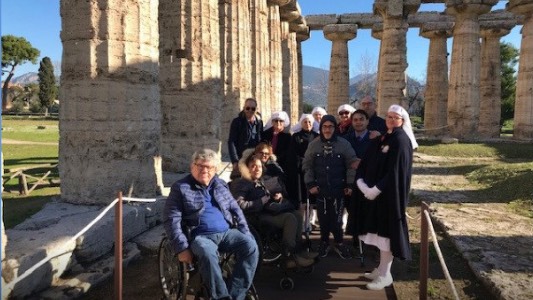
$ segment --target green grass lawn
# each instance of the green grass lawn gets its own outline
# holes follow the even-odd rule
[[[58,142],[59,140],[58,120],[53,120],[41,118],[42,119],[32,119],[10,118],[2,118],[2,139],[10,139],[23,141],[44,142]]]

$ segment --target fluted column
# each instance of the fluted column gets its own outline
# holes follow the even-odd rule
[[[330,112],[336,111],[339,106],[349,102],[349,63],[347,42],[350,40],[355,38],[357,33],[357,24],[331,24],[324,26],[323,31],[325,38],[332,41],[328,90],[328,98],[327,107]]]
[[[301,115],[303,112],[303,105],[304,101],[303,96],[303,64],[302,47],[301,43],[309,39],[310,35],[309,30],[305,31],[307,32],[298,32],[296,37],[297,41],[297,46],[298,74],[298,107],[299,107],[298,111],[298,115]]]
[[[477,132],[479,120],[480,80],[480,29],[478,15],[489,12],[491,8],[498,1],[494,0],[476,0],[454,1],[450,0],[446,2],[446,12],[455,16],[455,25],[453,31],[453,42],[448,95],[448,124],[449,132],[453,137],[460,138],[478,138]]]
[[[281,23],[279,6],[286,4],[291,0],[266,0],[269,7],[268,22],[269,39],[270,39],[269,47],[270,67],[270,91],[271,111],[265,112],[264,117],[268,118],[272,112],[282,110],[282,87],[283,83],[282,74],[282,57],[281,34]]]
[[[424,127],[426,135],[436,137],[442,136],[446,133],[447,117],[448,77],[447,44],[447,40],[451,35],[451,29],[453,25],[450,23],[428,23],[420,28],[420,35],[430,40],[427,69],[426,86],[424,96],[425,100],[424,109]]]
[[[414,1],[390,0],[375,2],[373,9],[375,14],[380,15],[383,21],[383,32],[381,42],[379,65],[378,69],[379,71],[378,77],[379,87],[377,97],[378,106],[377,111],[377,115],[385,115],[389,106],[393,104],[403,104],[405,99],[403,92],[405,88],[405,72],[407,68],[407,61],[406,54],[407,50],[406,41],[406,34],[409,27],[407,20],[408,14],[416,11],[421,1]]]
[[[159,13],[161,41],[160,46],[160,72],[161,104],[163,116],[162,129],[163,169],[171,171],[185,171],[189,169],[191,155],[194,151],[206,147],[220,152],[222,138],[220,130],[222,112],[223,94],[223,86],[221,80],[219,18],[218,0],[200,0],[196,1],[180,0],[160,0]]]
[[[299,118],[298,91],[298,69],[297,50],[296,33],[289,30],[289,22],[285,21],[282,21],[282,54],[283,58],[282,75],[283,84],[282,87],[283,95],[282,110],[286,111],[293,125]]]
[[[250,14],[249,0],[225,0],[219,2],[220,39],[221,67],[221,75],[224,86],[224,98],[222,103],[221,136],[222,140],[226,141],[229,136],[229,130],[232,119],[236,117],[238,113],[242,108],[246,99],[252,96],[251,91],[251,52],[250,45],[251,41]],[[224,156],[228,155],[228,148],[223,146],[222,149]]]
[[[146,0],[115,0],[69,1],[64,0],[59,3],[62,22],[61,38],[63,46],[61,81],[61,94],[59,158],[59,173],[61,181],[61,199],[69,203],[100,204],[112,202],[119,190],[126,191],[131,190],[137,197],[153,197],[156,193],[156,157],[160,155],[160,133],[161,123],[158,81],[158,33],[157,2]]]
[[[383,49],[382,45],[383,31],[383,25],[384,24],[380,23],[379,24],[375,24],[372,26],[371,35],[374,39],[376,39],[380,41],[380,46],[377,65],[376,79],[376,86],[375,95],[376,111],[377,113],[380,109],[380,105],[381,106],[378,100],[381,93],[380,84],[379,80],[377,80],[378,77],[379,79],[380,69],[380,62],[382,54]]]
[[[269,9],[266,0],[249,0],[250,6],[251,32],[251,45],[250,49],[251,53],[251,91],[252,95],[258,102],[259,112],[264,116],[268,111],[268,115],[272,111],[270,97],[270,47],[269,49],[270,40],[268,26],[268,13]]]
[[[520,58],[517,81],[516,87],[514,125],[514,132],[513,137],[517,139],[524,139],[528,140],[533,139],[533,0],[510,0],[508,4],[508,9],[515,14],[525,16],[522,29],[521,31],[522,35],[520,51]]]
[[[499,22],[490,28],[481,29],[480,33],[482,38],[481,49],[481,63],[480,86],[480,110],[478,130],[479,137],[484,138],[496,138],[500,136],[501,102],[501,68],[500,45],[500,38],[508,34],[514,25],[508,29],[504,29],[504,25]]]

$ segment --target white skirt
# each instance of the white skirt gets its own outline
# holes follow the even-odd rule
[[[359,235],[359,239],[366,244],[373,245],[377,247],[381,250],[390,252],[390,240],[389,238],[381,237],[374,233],[368,233],[364,235]]]

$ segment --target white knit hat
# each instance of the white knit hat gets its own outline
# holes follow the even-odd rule
[[[264,130],[267,130],[272,127],[272,120],[279,119],[283,120],[284,122],[284,128],[290,128],[290,120],[287,113],[283,111],[273,112],[270,118],[264,128]]]
[[[408,112],[401,106],[396,104],[394,104],[389,107],[388,112],[392,112],[397,114],[401,116],[403,120],[403,124],[402,127],[403,129],[406,133],[411,141],[413,149],[414,149],[418,148],[418,144],[415,138],[410,119]]]

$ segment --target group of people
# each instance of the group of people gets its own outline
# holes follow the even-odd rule
[[[377,268],[364,276],[373,281],[367,284],[368,289],[379,290],[393,283],[390,271],[393,258],[410,259],[411,255],[405,212],[410,186],[413,151],[418,147],[407,111],[399,105],[390,106],[385,119],[378,117],[375,110],[376,105],[372,97],[368,96],[359,101],[360,110],[344,103],[337,110],[337,116],[328,114],[323,108],[317,107],[309,114],[303,114],[297,124],[291,128],[288,114],[282,111],[273,113],[264,126],[255,98],[247,99],[240,114],[232,121],[228,141],[228,150],[233,167],[231,188],[215,174],[215,167],[221,160],[213,150],[204,149],[194,153],[191,164],[191,175],[173,184],[165,208],[165,228],[180,261],[189,262],[194,254],[200,264],[200,270],[210,286],[213,299],[243,299],[250,285],[258,262],[258,250],[248,227],[266,224],[282,231],[282,240],[289,267],[313,265],[316,256],[326,257],[332,249],[342,258],[350,258],[350,249],[344,244],[343,216],[345,209],[348,213],[346,233],[363,242],[377,247],[380,251],[380,262]],[[320,230],[320,245],[317,253],[305,251],[302,245],[303,218],[301,208],[307,199],[315,206]],[[220,271],[213,270],[217,251],[229,251],[237,255],[237,263],[230,283],[225,287]],[[333,234],[333,244],[328,240]]]

